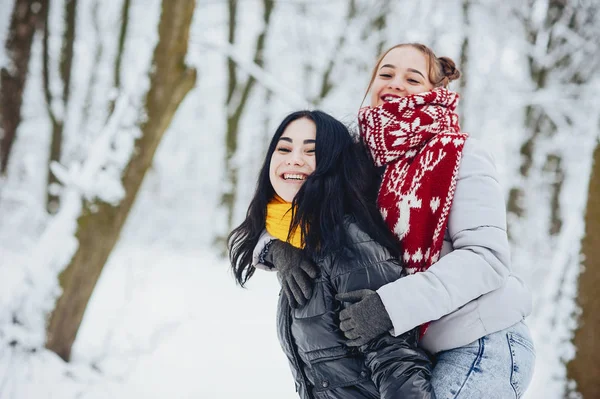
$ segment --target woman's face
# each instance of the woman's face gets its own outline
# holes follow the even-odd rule
[[[430,81],[428,75],[428,68],[426,56],[418,50],[410,46],[402,46],[394,49],[388,52],[377,67],[376,75],[371,87],[371,107],[375,107],[399,97],[416,94],[429,91],[433,89],[433,85]]]
[[[277,144],[276,148],[271,157],[269,174],[271,184],[275,192],[284,200],[288,202],[292,202],[295,196],[306,179],[316,168],[315,148],[316,132],[316,126],[313,121],[306,118],[300,118],[290,123],[284,131]]]

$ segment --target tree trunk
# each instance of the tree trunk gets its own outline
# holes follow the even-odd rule
[[[16,136],[16,131],[21,121],[21,108],[24,90],[28,73],[28,67],[33,39],[35,32],[43,22],[42,16],[48,7],[48,0],[16,0],[14,6],[5,48],[9,61],[9,66],[0,69],[0,173],[6,173],[10,152]]]
[[[596,148],[594,154],[592,172],[590,178],[588,198],[585,219],[585,235],[582,241],[583,269],[579,277],[578,286],[578,304],[582,312],[579,318],[578,328],[575,332],[573,342],[577,349],[575,357],[567,366],[568,378],[575,380],[577,384],[576,389],[585,398],[600,398],[600,385],[597,380],[600,373],[600,341],[597,334],[600,329],[600,297],[597,293],[600,282],[600,142]]]
[[[79,219],[77,236],[79,247],[70,264],[60,276],[60,281],[63,291],[51,316],[47,333],[47,348],[55,352],[65,360],[69,360],[72,346],[84,314],[87,304],[104,265],[117,241],[128,214],[133,204],[146,172],[150,166],[157,147],[165,131],[168,127],[179,105],[190,90],[194,87],[196,79],[196,70],[187,68],[184,62],[188,47],[189,31],[196,0],[183,0],[173,1],[163,0],[162,11],[159,27],[159,41],[154,52],[151,76],[151,85],[146,98],[146,112],[148,118],[141,128],[143,135],[136,142],[135,150],[130,162],[123,173],[123,185],[127,194],[117,207],[103,203],[97,204],[93,212],[88,210]]]
[[[330,55],[321,79],[319,92],[313,98],[311,102],[317,107],[321,102],[330,92],[334,87],[334,82],[335,78],[332,79],[332,74],[337,61],[338,62],[346,40],[347,33],[344,29],[337,39],[336,45]],[[358,11],[355,0],[348,0],[348,10],[346,16],[346,22],[345,24],[347,30],[351,23],[351,22],[355,17]]]
[[[124,53],[126,34],[127,34],[131,1],[132,0],[124,0],[123,3],[121,13],[121,29],[119,35],[119,42],[117,56],[115,64],[114,77],[114,84],[117,89],[121,89],[121,80],[120,76],[122,60],[122,57]],[[114,109],[114,105],[110,108]]]
[[[44,92],[46,100],[48,112],[52,125],[52,132],[47,174],[47,191],[46,205],[47,211],[51,214],[55,213],[58,209],[59,205],[59,197],[53,191],[51,187],[60,183],[50,169],[49,165],[53,162],[60,162],[62,150],[64,122],[69,100],[72,65],[74,50],[76,24],[77,4],[77,0],[66,0],[65,5],[65,28],[62,40],[62,45],[59,69],[63,90],[61,99],[53,99],[50,88],[50,65],[49,42],[50,38],[49,15],[49,11],[46,7],[45,23],[43,43],[43,72]],[[62,102],[61,108],[63,109],[62,115],[55,115],[53,107],[53,101],[58,101]]]
[[[228,84],[227,107],[228,111],[227,118],[225,144],[226,151],[225,160],[226,189],[221,194],[221,205],[225,208],[227,232],[232,228],[238,178],[238,167],[233,163],[233,158],[237,150],[239,125],[251,94],[257,80],[251,74],[244,83],[240,83],[237,78],[236,65],[234,60],[230,58],[228,62]],[[270,20],[275,4],[274,0],[263,0],[263,30],[258,36],[255,43],[254,63],[262,68],[264,63],[262,55],[264,51],[268,30],[270,26]],[[229,0],[228,4],[229,18],[228,37],[229,43],[234,44],[236,34],[237,0]],[[224,251],[226,247],[226,234],[216,237],[215,245],[220,246]]]
[[[525,18],[525,28],[528,44],[534,48],[540,49],[544,46],[543,56],[532,51],[528,59],[530,76],[535,89],[540,90],[559,85],[584,87],[592,80],[600,59],[595,52],[589,50],[582,43],[588,42],[593,43],[597,42],[599,15],[599,7],[592,2],[569,2],[562,0],[549,0],[545,2],[546,12],[543,22],[538,21],[539,15],[532,13]],[[540,188],[528,186],[531,173],[541,174],[553,183],[544,184],[550,198],[550,218],[547,230],[550,237],[559,236],[564,222],[560,202],[562,183],[568,165],[564,165],[561,147],[540,153],[539,143],[555,138],[559,134],[565,134],[564,127],[559,128],[543,105],[528,105],[525,110],[525,126],[529,135],[520,148],[522,162],[519,171],[523,178],[521,183],[514,186],[509,193],[507,210],[517,218],[527,217],[527,210],[524,205],[525,198]],[[564,117],[564,124],[570,128],[575,125],[571,114]],[[536,0],[529,0],[529,10],[537,10]],[[580,37],[580,42],[572,43],[566,37]],[[564,32],[570,32],[568,36]]]

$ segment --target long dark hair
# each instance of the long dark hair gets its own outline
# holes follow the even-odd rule
[[[376,198],[379,185],[379,175],[373,165],[362,142],[355,141],[345,125],[331,116],[321,111],[304,111],[293,112],[281,122],[272,139],[259,174],[255,194],[250,204],[244,221],[230,233],[228,239],[230,260],[237,282],[243,286],[253,274],[255,270],[252,264],[253,251],[266,224],[267,205],[275,194],[269,178],[270,161],[280,138],[289,124],[297,119],[306,118],[314,122],[316,126],[316,169],[306,180],[294,198],[292,206],[292,223],[290,231],[300,228],[305,254],[314,259],[327,255],[338,253],[350,244],[345,225],[345,218],[350,217],[360,228],[376,241],[390,250],[392,254],[398,255],[399,249],[397,242],[386,226],[376,206]]]

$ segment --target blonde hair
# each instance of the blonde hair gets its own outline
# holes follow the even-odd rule
[[[404,47],[411,47],[419,51],[425,56],[428,67],[428,78],[434,87],[447,87],[450,82],[457,79],[461,76],[460,71],[458,70],[454,61],[448,57],[437,57],[433,51],[428,47],[419,43],[402,43],[394,46],[385,51],[378,59],[372,71],[371,77],[363,99],[363,103],[366,98],[376,77],[378,68],[384,57],[391,51],[397,48]]]

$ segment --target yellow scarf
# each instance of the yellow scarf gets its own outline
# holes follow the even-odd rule
[[[295,247],[302,248],[301,235],[297,229],[291,236],[290,241],[288,241],[288,236],[292,219],[291,203],[287,202],[277,195],[276,194],[267,206],[266,229],[269,234],[276,238],[289,243]]]

